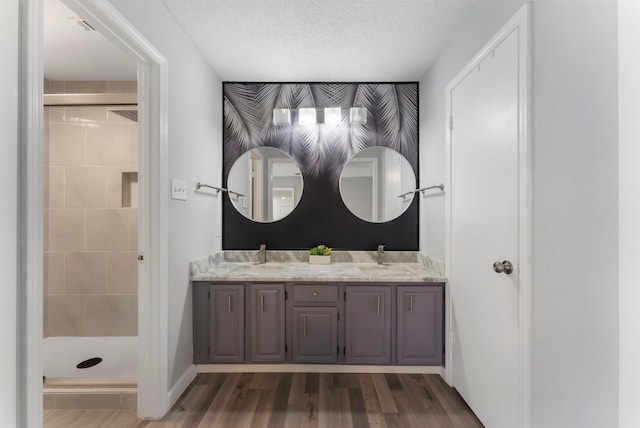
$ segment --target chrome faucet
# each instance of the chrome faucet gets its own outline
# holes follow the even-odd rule
[[[259,264],[266,264],[267,260],[266,253],[266,244],[261,244],[259,248],[258,254],[259,258]]]
[[[384,245],[378,245],[377,252],[377,263],[380,265],[384,264]]]

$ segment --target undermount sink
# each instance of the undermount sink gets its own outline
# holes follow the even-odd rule
[[[397,265],[373,265],[359,266],[360,271],[364,274],[391,275],[404,275],[414,273],[414,271],[407,266]]]
[[[266,263],[268,264],[255,264],[246,266],[242,266],[237,268],[233,270],[233,273],[240,274],[261,273],[259,272],[265,273],[267,272],[272,273],[276,273],[283,269],[283,265],[279,264],[272,264]]]

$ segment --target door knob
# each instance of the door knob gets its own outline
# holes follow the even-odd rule
[[[513,265],[510,261],[506,260],[502,262],[496,261],[493,265],[493,269],[496,273],[500,273],[511,274],[513,271]]]

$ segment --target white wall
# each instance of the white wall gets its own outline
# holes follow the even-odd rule
[[[532,291],[532,364],[533,368],[532,415],[534,427],[614,427],[617,423],[618,389],[618,231],[617,72],[617,14],[615,0],[572,1],[556,0],[533,0],[533,169],[534,259]],[[465,21],[420,83],[421,186],[442,182],[444,175],[444,139],[445,135],[444,86],[524,2],[480,0],[471,10]],[[444,258],[444,197],[428,197],[421,200],[421,250],[437,258]],[[630,360],[638,361],[638,349],[634,345],[623,347]],[[627,391],[637,414],[637,396],[629,390],[639,386],[630,382]],[[637,319],[629,319],[629,334],[637,334]],[[635,287],[629,285],[631,293],[637,293],[637,275],[634,271]],[[630,161],[636,172],[638,162]],[[630,256],[636,266],[638,257]]]
[[[16,398],[17,388],[16,377],[17,369],[16,342],[17,326],[17,247],[18,173],[17,169],[18,159],[18,96],[19,0],[4,0],[0,5],[0,56],[2,63],[0,70],[0,180],[3,184],[3,202],[0,206],[0,257],[2,276],[2,299],[0,299],[0,341],[4,349],[0,354],[0,426],[7,427],[17,426],[17,403]]]
[[[499,1],[479,0],[471,9],[463,22],[419,83],[420,110],[419,114],[420,122],[420,188],[445,182],[445,132],[446,128],[445,109],[445,87],[449,82],[514,14],[524,4],[524,0],[503,0]],[[445,252],[445,199],[443,194],[433,191],[426,196],[415,194],[420,200],[420,250],[440,260],[444,260]]]
[[[620,365],[619,370],[619,427],[624,428],[640,427],[640,412],[637,407],[640,396],[640,343],[638,335],[640,328],[640,291],[639,283],[640,273],[640,183],[640,85],[638,78],[640,70],[640,4],[637,0],[620,0],[618,6],[619,80],[618,84],[619,102],[619,272]]]
[[[169,113],[168,124],[169,146],[169,177],[186,181],[188,186],[187,202],[169,200],[169,323],[168,327],[169,367],[168,380],[171,388],[192,364],[192,297],[188,279],[188,264],[191,259],[205,255],[220,249],[220,239],[216,235],[216,226],[221,221],[219,197],[195,193],[195,184],[199,181],[214,185],[221,184],[222,128],[222,94],[221,81],[161,2],[152,0],[110,0],[120,13],[136,27],[168,60],[169,92]]]
[[[618,395],[618,195],[617,10],[615,1],[535,0],[533,4],[533,95],[534,99],[533,186],[534,245],[533,252],[532,315],[533,427],[615,427],[617,423]]]

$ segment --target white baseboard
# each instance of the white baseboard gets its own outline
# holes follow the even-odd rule
[[[444,368],[441,366],[384,366],[362,365],[322,365],[300,364],[204,364],[195,366],[198,373],[226,373],[249,372],[289,372],[298,373],[303,372],[326,373],[401,373],[424,374],[433,374],[444,375]]]
[[[198,372],[195,365],[191,365],[182,375],[174,385],[170,389],[168,394],[169,408],[171,408],[182,394],[192,382],[196,376]]]

